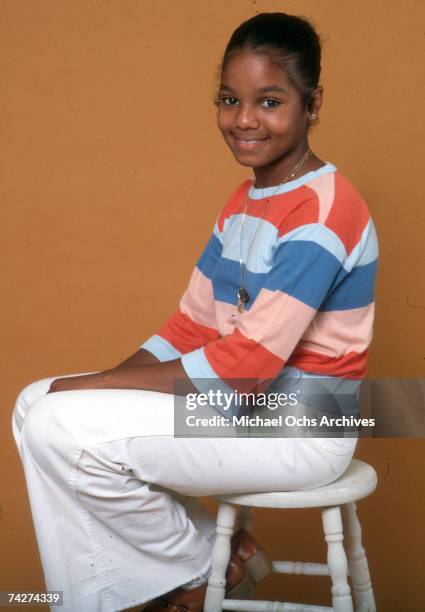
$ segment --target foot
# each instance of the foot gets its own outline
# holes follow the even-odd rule
[[[144,612],[175,612],[202,612],[203,610],[207,587],[207,582],[193,589],[188,589],[178,588],[152,601],[144,610]],[[232,553],[226,574],[226,592],[230,591],[241,584],[247,576],[247,573],[243,563],[235,553]]]
[[[235,596],[248,597],[250,591],[254,589],[254,585],[258,583],[271,573],[271,562],[262,548],[251,534],[241,528],[231,539],[231,557],[226,574],[226,594]],[[152,601],[144,608],[144,612],[193,612],[202,612],[208,583],[203,584],[193,589],[178,588]]]
[[[260,548],[260,547],[256,540],[250,533],[243,529],[239,529],[233,536],[231,539],[231,546],[232,552],[236,553],[239,558],[244,562],[245,562],[256,554]]]
[[[255,585],[259,583],[267,577],[273,571],[272,562],[267,554],[251,534],[243,529],[241,529],[232,537],[231,544],[232,552],[238,556],[244,564],[247,573]]]

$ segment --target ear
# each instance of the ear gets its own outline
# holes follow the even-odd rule
[[[310,124],[313,124],[317,122],[318,118],[319,111],[321,107],[323,100],[323,92],[324,94],[323,86],[319,85],[312,93],[308,107],[307,114]]]

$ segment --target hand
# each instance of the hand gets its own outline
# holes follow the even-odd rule
[[[99,372],[99,373],[55,379],[51,384],[47,393],[51,393],[59,391],[90,389],[95,389],[104,388],[105,376],[105,372]]]

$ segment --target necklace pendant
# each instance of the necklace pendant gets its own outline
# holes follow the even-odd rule
[[[237,309],[239,313],[243,313],[245,309],[245,304],[250,300],[249,295],[247,291],[242,287],[238,289],[237,298]]]

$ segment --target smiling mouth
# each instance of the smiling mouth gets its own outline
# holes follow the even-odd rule
[[[264,143],[269,140],[269,137],[261,139],[255,139],[239,138],[233,135],[232,136],[233,140],[238,148],[247,151],[252,151],[261,148]]]

